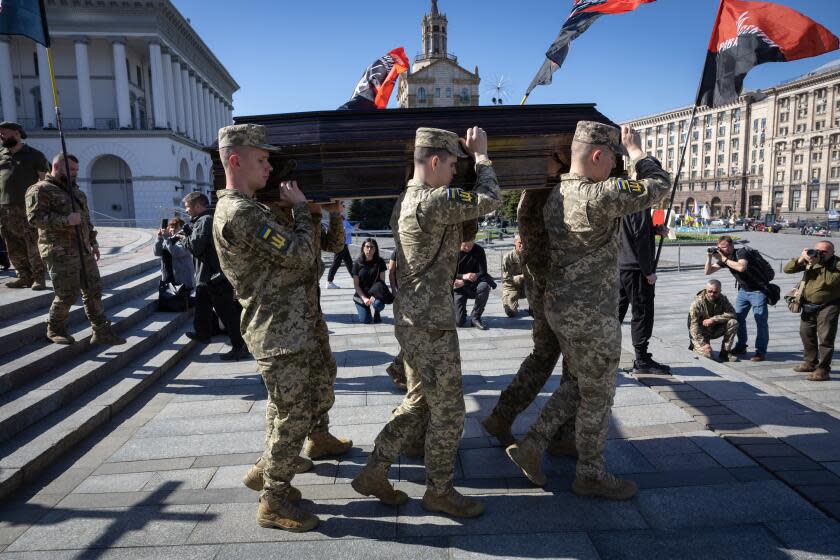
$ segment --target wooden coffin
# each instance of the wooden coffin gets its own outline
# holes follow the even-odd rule
[[[272,156],[271,162],[275,170],[266,188],[257,195],[263,200],[270,200],[280,179],[295,179],[310,200],[323,201],[334,199],[386,197],[398,195],[412,175],[412,158],[416,128],[424,126],[448,129],[463,136],[468,127],[476,125],[486,130],[489,140],[489,153],[503,189],[542,188],[556,185],[560,173],[567,169],[571,140],[578,120],[589,120],[614,124],[590,104],[561,105],[491,106],[411,109],[397,109],[369,112],[329,111],[235,117],[236,124],[253,123],[266,126],[268,142],[282,149],[282,155]],[[471,187],[475,179],[471,164],[463,160],[452,186]],[[217,150],[210,150],[214,158],[215,188],[224,188],[225,182]]]

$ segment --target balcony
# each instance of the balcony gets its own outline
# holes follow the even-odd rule
[[[441,58],[449,60],[457,63],[457,58],[454,54],[448,53],[437,53],[435,54],[419,54],[415,56],[415,62],[419,62],[429,60],[437,59]]]

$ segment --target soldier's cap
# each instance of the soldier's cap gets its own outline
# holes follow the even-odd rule
[[[612,149],[616,154],[624,156],[628,155],[626,149],[621,143],[621,133],[620,129],[606,124],[590,121],[579,121],[577,125],[573,140],[577,142],[596,145],[605,145]]]
[[[23,127],[18,123],[9,121],[5,121],[0,124],[0,128],[3,128],[16,131],[19,133],[22,139],[26,139],[27,135]]]
[[[280,149],[267,143],[266,140],[266,130],[264,126],[255,124],[241,124],[227,126],[219,129],[218,134],[218,148],[241,146],[250,146],[265,150],[274,153],[280,153]]]
[[[415,147],[420,147],[440,149],[444,149],[459,158],[466,158],[470,156],[462,149],[458,135],[452,132],[441,129],[421,127],[416,130]]]

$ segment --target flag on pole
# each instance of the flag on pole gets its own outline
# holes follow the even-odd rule
[[[19,35],[28,37],[48,48],[50,47],[50,42],[45,9],[43,0],[0,0],[0,35]]]
[[[823,26],[794,10],[774,3],[737,0],[722,0],[711,38],[696,105],[701,106],[717,107],[735,101],[741,93],[745,76],[753,67],[768,62],[780,62],[791,61],[815,56],[838,49],[838,38]]]
[[[570,43],[588,29],[601,15],[626,13],[634,10],[643,4],[654,2],[656,0],[576,0],[570,14],[563,25],[558,35],[546,53],[546,59],[526,91],[526,98],[536,86],[551,84],[553,73],[560,68],[568,54]]]
[[[367,110],[386,109],[398,76],[408,70],[409,61],[403,47],[398,47],[374,62],[365,72],[358,83],[351,99],[338,109],[345,110]]]

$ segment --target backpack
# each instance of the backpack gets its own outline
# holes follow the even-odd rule
[[[748,268],[756,278],[765,283],[771,282],[775,276],[775,272],[773,268],[760,253],[760,252],[754,249],[745,247],[748,263]]]

